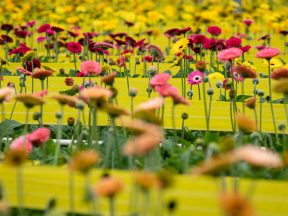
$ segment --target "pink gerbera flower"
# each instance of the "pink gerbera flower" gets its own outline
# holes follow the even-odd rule
[[[33,144],[33,146],[37,147],[41,146],[41,145],[49,140],[50,136],[50,129],[48,128],[39,128],[37,129],[31,133],[27,135],[27,139]]]
[[[195,85],[201,83],[203,79],[203,73],[197,70],[193,72],[188,75],[188,77],[187,82],[191,85]]]
[[[248,26],[250,26],[253,22],[253,20],[247,19],[242,21],[244,22],[243,23]]]
[[[241,56],[242,54],[242,50],[238,48],[228,48],[230,49],[226,49],[219,52],[217,57],[222,61],[226,61],[233,60]]]
[[[89,61],[85,61],[81,63],[81,72],[86,76],[96,76],[100,74],[102,70],[101,71],[101,67],[99,63],[91,60],[87,60]]]
[[[76,42],[68,42],[66,46],[68,50],[72,53],[81,53],[82,49],[81,44]]]
[[[13,149],[19,149],[24,150],[28,153],[30,153],[32,150],[32,144],[30,140],[29,140],[27,136],[26,137],[22,136],[19,137],[13,141],[12,142],[10,145],[10,148]]]
[[[268,60],[280,54],[280,53],[279,49],[275,48],[265,48],[261,50],[256,53],[256,57],[259,58],[264,58]]]
[[[164,72],[164,73],[154,75],[152,79],[150,81],[150,85],[153,89],[157,86],[166,85],[168,81],[171,77],[171,75],[167,73]]]

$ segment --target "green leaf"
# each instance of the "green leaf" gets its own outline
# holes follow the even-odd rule
[[[236,99],[237,102],[243,102],[247,99],[253,96],[247,95],[238,95]]]
[[[220,97],[220,101],[230,101],[226,99],[225,95],[221,95]]]
[[[1,73],[2,76],[11,76],[12,74],[8,69],[4,68],[2,68]]]
[[[59,91],[60,94],[64,94],[72,96],[76,95],[79,91],[79,89],[70,89],[63,91]]]
[[[3,121],[0,125],[0,132],[1,136],[5,136],[6,133],[6,135],[10,134],[13,134],[13,131],[14,129],[19,127],[23,125],[22,124],[16,121],[12,120],[9,120],[7,119]]]
[[[77,71],[73,70],[74,69],[70,69],[69,72],[69,76],[74,77],[72,76],[77,76]]]

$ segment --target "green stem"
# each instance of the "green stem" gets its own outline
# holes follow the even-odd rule
[[[162,106],[161,118],[161,122],[163,129],[164,127],[164,114],[165,108],[165,104],[164,102]]]
[[[115,148],[112,149],[115,149],[116,155],[115,153],[116,159],[111,161],[120,161],[120,151],[117,133],[115,121],[115,118],[113,117],[111,117],[112,124],[113,130],[113,134],[114,138]],[[112,169],[114,169],[114,164],[112,164]],[[114,152],[113,150],[112,152]],[[113,157],[112,158],[113,160]]]
[[[260,116],[259,129],[260,134],[262,131],[262,97],[260,97],[260,114],[259,112]]]
[[[276,141],[278,144],[279,139],[278,141],[278,136],[276,124],[274,113],[272,98],[272,94],[271,81],[270,74],[271,72],[270,59],[268,61],[268,72],[269,78],[268,76],[269,86],[269,91],[270,103],[271,113],[273,122],[274,132],[276,137]]]
[[[204,108],[206,123],[206,131],[209,132],[209,125],[208,114],[206,100],[206,92],[205,83],[203,80],[202,85],[202,90],[203,96]]]
[[[110,216],[115,216],[115,200],[113,196],[112,196],[110,197],[109,198],[109,208]]]
[[[258,121],[256,109],[255,107],[253,110],[254,112],[254,116],[256,125],[256,129],[258,132]]]
[[[201,85],[197,84],[198,88],[198,98],[200,102],[201,99],[200,86]],[[203,82],[203,81],[202,80],[202,82]]]
[[[287,104],[288,98],[288,94],[285,94],[284,97],[284,105],[286,120],[286,126],[288,126],[288,111]]]
[[[4,102],[1,103],[2,119],[2,123],[5,119],[5,111]]]
[[[98,148],[98,134],[97,119],[97,109],[96,104],[93,108],[93,118],[92,122],[93,120],[92,125],[92,139],[91,143],[92,145],[93,141],[95,141],[96,149]]]
[[[77,54],[73,53],[74,59],[74,64],[75,72],[77,72],[76,59],[76,55]]]
[[[64,105],[61,105],[60,107],[61,111],[60,112],[60,116],[57,117],[57,125],[58,123],[57,132],[57,142],[54,154],[54,158],[53,165],[57,165],[60,151],[60,140],[62,136],[62,127],[63,113]]]

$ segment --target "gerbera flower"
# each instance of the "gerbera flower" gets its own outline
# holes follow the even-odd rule
[[[44,36],[41,36],[37,37],[36,41],[39,43],[45,41],[46,39],[46,37]]]
[[[153,89],[157,86],[166,85],[168,81],[171,77],[171,75],[167,73],[163,72],[165,73],[157,74],[155,74],[152,79],[151,78],[149,85],[150,83],[150,85]]]
[[[135,112],[146,111],[152,111],[152,112],[160,108],[161,108],[164,103],[164,98],[162,97],[155,97],[157,98],[150,99],[150,100],[143,103],[141,103],[136,107]]]
[[[226,40],[226,46],[227,48],[238,47],[238,48],[241,47],[241,43],[242,43],[241,39],[234,37],[229,38],[231,39]]]
[[[81,72],[86,76],[96,76],[100,74],[102,70],[100,64],[97,62],[90,60],[86,61],[85,61],[81,63]]]
[[[68,86],[73,86],[74,82],[74,79],[71,77],[66,77],[64,81],[65,85]]]
[[[207,30],[207,32],[214,36],[216,36],[220,35],[222,30],[221,29],[220,27],[216,26],[209,26]]]
[[[6,102],[11,100],[13,96],[14,91],[13,90],[13,89],[9,87],[4,87],[6,88],[1,88],[0,91],[0,104],[4,102],[5,100]]]
[[[251,68],[247,67],[243,65],[236,65],[238,66],[234,67],[234,70],[240,75],[242,76],[240,77],[247,78],[257,78],[257,74],[256,71]]]
[[[117,77],[117,72],[113,71],[113,72],[105,76],[100,80],[107,85],[112,86],[113,86],[115,79],[116,75]]]
[[[82,49],[81,44],[76,42],[68,42],[66,46],[68,50],[72,53],[81,53]]]
[[[112,96],[112,92],[109,90],[103,88],[97,87],[90,87],[92,88],[87,88],[83,89],[80,93],[81,98],[82,98],[90,103],[90,105],[99,107],[106,103],[111,96]]]
[[[256,55],[257,58],[263,58],[267,60],[270,60],[271,58],[276,56],[280,54],[280,53],[279,49],[275,48],[267,48],[263,49],[257,52]]]
[[[249,26],[255,21],[248,19],[244,20],[243,19],[243,23],[248,26]]]
[[[18,166],[22,165],[25,161],[28,155],[25,149],[21,148],[22,149],[16,148],[18,149],[9,149],[6,154],[5,157],[5,163],[12,166]],[[22,139],[23,141],[23,138]]]
[[[6,23],[5,23],[1,25],[1,30],[7,31],[5,32],[8,33],[13,29],[13,25]]]
[[[249,99],[245,101],[245,104],[248,108],[253,109],[255,108],[256,102],[256,96],[252,97],[249,98]]]
[[[255,121],[252,120],[246,116],[242,114],[238,114],[236,119],[239,130],[245,132],[251,132],[256,131],[256,125]]]
[[[32,144],[31,142],[25,134],[26,137],[22,136],[21,136],[14,140],[12,142],[10,145],[10,149],[12,149],[25,150],[28,155],[32,150],[33,145]]]
[[[93,190],[96,196],[109,197],[114,197],[115,195],[123,190],[123,185],[122,181],[116,178],[112,177],[103,177],[97,184]]]
[[[191,85],[195,85],[201,83],[203,79],[203,73],[197,70],[193,72],[188,75],[187,82]]]
[[[75,171],[79,171],[85,174],[86,173],[92,168],[96,166],[98,163],[100,159],[99,155],[96,151],[90,150],[85,150],[83,151],[74,153],[72,156],[72,158],[69,164],[70,169]]]
[[[221,80],[221,81],[225,79],[225,78],[222,73],[216,72],[212,73],[208,75],[209,80],[213,80],[211,79],[217,80]]]
[[[272,79],[277,80],[284,78],[288,78],[288,68],[284,67],[274,70],[273,71],[270,76]]]
[[[48,23],[41,25],[37,30],[38,33],[42,33],[47,31],[46,30],[50,29],[50,24],[46,24]]]
[[[44,104],[45,101],[44,100],[42,97],[35,94],[18,94],[16,97],[16,99],[23,103],[26,107],[31,108],[37,105],[41,105]]]
[[[47,142],[50,138],[50,129],[48,128],[39,128],[37,129],[31,133],[27,135],[27,139],[31,142],[33,146],[38,147],[40,147],[43,143]]]
[[[172,48],[172,52],[175,54],[180,53],[178,52],[183,52],[187,47],[189,43],[189,40],[187,38],[183,38],[179,40],[174,44],[173,44]]]
[[[224,50],[223,50],[218,53],[217,57],[222,61],[228,61],[233,60],[241,56],[242,54],[242,50],[238,48],[229,48]]]
[[[50,97],[54,99],[61,105],[65,105],[67,104],[72,107],[75,107],[77,103],[80,100],[78,99],[74,96],[67,95],[63,94],[57,94],[59,95],[54,95]]]
[[[152,56],[153,60],[158,61],[163,61],[164,59],[164,55],[161,49],[157,46],[151,44],[147,46],[147,50],[150,55]]]
[[[254,214],[254,210],[250,201],[247,197],[243,196],[242,197],[239,193],[233,192],[234,193],[223,192],[222,194],[221,192],[219,199],[220,205],[224,214],[224,215],[235,216],[253,216]]]
[[[48,77],[52,75],[54,72],[51,70],[49,70],[37,68],[35,69],[34,70],[31,76],[32,78],[36,78],[42,80],[43,80]]]

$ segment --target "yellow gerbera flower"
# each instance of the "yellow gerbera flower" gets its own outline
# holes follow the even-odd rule
[[[222,74],[218,72],[215,72],[208,75],[209,81],[211,79],[220,80],[221,80],[221,81],[225,79],[223,75],[224,74]]]
[[[171,51],[172,49],[172,53],[176,54],[180,52],[184,52],[182,51],[185,50],[187,47],[189,43],[189,40],[187,38],[183,38],[179,40],[174,44],[173,45]]]

